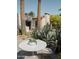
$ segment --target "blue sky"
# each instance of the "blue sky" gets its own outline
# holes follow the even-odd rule
[[[61,0],[41,0],[41,15],[44,15],[44,13],[55,14],[59,14],[61,12],[57,10],[61,8]],[[24,0],[25,6],[24,4],[25,9],[24,7],[24,12],[27,13],[31,11],[32,11],[36,14],[34,15],[37,15],[37,4],[38,0]],[[17,0],[17,13],[20,13],[20,0]]]

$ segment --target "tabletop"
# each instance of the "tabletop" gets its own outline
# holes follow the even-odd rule
[[[34,44],[30,45],[28,44],[29,40],[30,39],[28,39],[23,41],[19,44],[19,48],[20,48],[25,51],[38,51],[43,49],[46,48],[47,45],[46,42],[43,41],[38,39],[36,40],[37,44],[36,45]]]

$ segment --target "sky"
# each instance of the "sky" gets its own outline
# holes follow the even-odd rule
[[[57,10],[61,8],[61,0],[41,0],[41,15],[44,15],[44,13],[48,13],[53,15],[54,14],[59,14],[61,12]],[[28,12],[32,11],[36,14],[34,15],[37,15],[37,10],[38,0],[24,0],[24,12],[26,13],[30,13]],[[17,0],[17,12],[19,15],[20,11],[20,0]]]

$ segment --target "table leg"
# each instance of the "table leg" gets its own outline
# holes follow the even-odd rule
[[[32,51],[32,55],[35,55],[34,51],[33,53]]]

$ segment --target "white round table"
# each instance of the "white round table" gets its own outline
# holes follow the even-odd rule
[[[25,51],[38,51],[43,49],[46,48],[47,45],[46,42],[43,41],[38,39],[37,41],[36,39],[37,44],[36,45],[32,44],[34,45],[29,45],[28,42],[29,42],[29,38],[26,40],[25,40],[19,44],[19,48],[20,48]]]
[[[34,52],[36,52],[45,48],[46,48],[47,45],[46,42],[43,41],[38,39],[37,41],[36,39],[37,44],[36,45],[32,44],[34,45],[29,45],[28,42],[29,42],[29,38],[26,40],[25,40],[19,44],[19,48],[20,48],[25,51],[29,51],[33,52],[33,56],[28,57],[30,56],[25,56],[25,58],[23,59],[40,59],[38,57],[34,55]]]

